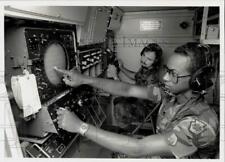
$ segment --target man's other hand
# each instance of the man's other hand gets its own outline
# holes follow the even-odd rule
[[[69,132],[78,133],[79,133],[79,131],[80,127],[83,122],[72,112],[64,108],[59,108],[57,111],[57,121],[59,128],[63,129]]]

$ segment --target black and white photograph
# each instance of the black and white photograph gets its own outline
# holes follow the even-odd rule
[[[206,3],[168,3],[164,0],[161,2],[147,3],[121,3],[70,3],[47,2],[35,1],[31,4],[26,1],[1,1],[1,58],[0,81],[1,87],[0,100],[2,112],[1,121],[1,143],[3,147],[2,156],[8,159],[13,158],[41,158],[110,159],[141,159],[145,160],[168,159],[205,159],[224,160],[224,35],[224,3],[218,0]]]

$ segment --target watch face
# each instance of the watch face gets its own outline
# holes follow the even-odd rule
[[[87,129],[89,127],[85,124],[84,123],[81,127],[81,129]]]
[[[84,123],[80,126],[80,134],[83,135],[86,133],[89,127],[88,124]]]

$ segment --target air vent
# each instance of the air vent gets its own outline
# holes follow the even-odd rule
[[[147,31],[160,30],[161,28],[161,21],[159,20],[147,19],[149,20],[140,20],[140,31]]]

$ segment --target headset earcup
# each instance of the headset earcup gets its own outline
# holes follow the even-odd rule
[[[210,75],[214,72],[214,68],[211,66],[207,66],[203,67],[195,72],[192,76],[190,80],[190,87],[193,91],[197,91],[200,92],[204,90],[205,90],[213,85],[213,83],[210,79]]]

